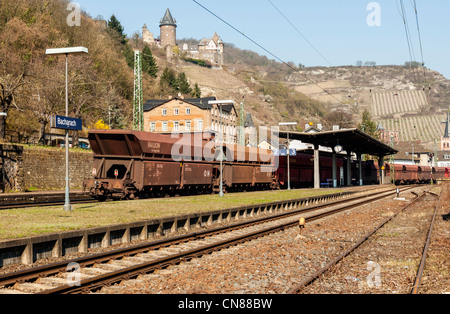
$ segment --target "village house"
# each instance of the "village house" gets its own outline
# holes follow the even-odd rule
[[[187,133],[200,132],[219,135],[222,129],[224,131],[224,143],[234,144],[237,142],[238,124],[238,116],[234,105],[227,104],[225,105],[209,104],[210,101],[216,101],[215,97],[187,99],[177,97],[164,100],[147,100],[144,106],[144,131],[148,132],[169,134],[174,133]]]

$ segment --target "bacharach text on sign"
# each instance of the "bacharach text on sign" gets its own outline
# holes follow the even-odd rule
[[[55,116],[52,117],[52,120],[51,127],[60,129],[77,130],[82,130],[82,121],[83,120],[74,118],[55,115]]]

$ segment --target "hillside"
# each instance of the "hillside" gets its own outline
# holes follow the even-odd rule
[[[0,118],[0,138],[29,139],[32,143],[41,138],[45,131],[49,131],[50,115],[64,114],[65,94],[65,58],[45,55],[46,49],[76,46],[83,46],[89,48],[89,54],[84,56],[69,56],[69,105],[72,116],[83,119],[86,126],[92,125],[99,119],[107,119],[110,111],[112,121],[118,125],[125,125],[130,113],[133,90],[133,70],[128,66],[123,54],[124,47],[116,36],[109,32],[104,23],[100,23],[83,13],[80,17],[80,26],[69,26],[67,22],[67,6],[70,1],[60,0],[2,0],[0,7],[0,77],[0,112],[8,113]]]
[[[197,82],[203,96],[214,96],[220,99],[234,99],[239,110],[242,101],[245,112],[251,114],[256,125],[272,126],[284,121],[297,121],[299,131],[309,122],[321,123],[330,129],[330,124],[336,123],[354,128],[360,121],[363,110],[368,108],[375,120],[382,123],[386,129],[399,131],[401,141],[419,141],[430,144],[443,133],[443,126],[439,123],[450,105],[450,82],[437,72],[426,69],[425,84],[422,69],[402,66],[364,66],[320,67],[302,68],[290,63],[290,67],[247,50],[242,50],[232,44],[225,44],[225,69],[211,69],[183,61],[181,57],[175,56],[168,62],[164,49],[151,48],[158,67],[157,78],[143,74],[144,99],[168,97],[169,92],[160,85],[160,79],[166,66],[178,73],[185,73],[192,88]],[[81,18],[81,26],[71,27],[67,25],[67,0],[1,0],[0,13],[0,111],[9,115],[0,117],[0,139],[5,126],[9,134],[18,134],[19,139],[35,137],[49,131],[49,119],[51,115],[64,113],[64,59],[45,56],[45,48],[73,46],[84,46],[89,48],[89,56],[71,56],[69,66],[69,100],[72,116],[82,118],[88,128],[100,119],[110,122],[114,128],[127,128],[131,126],[133,88],[132,49],[143,49],[142,37],[126,38],[120,31],[120,22],[115,23],[119,33],[112,32],[109,23],[92,19],[84,12]],[[337,121],[332,116],[333,112],[344,113]],[[193,44],[199,40],[189,39]]]
[[[49,0],[44,2],[36,0],[3,0],[0,9],[0,102],[0,111],[8,114],[0,118],[0,138],[7,140],[44,143],[43,133],[50,131],[50,116],[57,114],[64,115],[65,94],[64,75],[64,58],[45,56],[45,49],[75,46],[83,46],[89,48],[89,54],[84,56],[69,56],[69,101],[70,115],[82,119],[86,127],[91,127],[102,118],[116,128],[127,128],[131,126],[133,88],[133,70],[131,57],[133,48],[143,49],[142,38],[125,38],[119,21],[109,22],[94,20],[86,13],[82,13],[79,27],[67,24],[67,0]],[[203,96],[215,96],[220,99],[233,99],[238,103],[245,101],[245,111],[253,114],[256,124],[269,126],[288,119],[297,121],[301,124],[309,121],[304,117],[312,115],[322,116],[325,111],[322,104],[287,88],[282,84],[264,84],[257,82],[252,78],[260,76],[259,70],[248,72],[244,68],[248,66],[258,68],[262,66],[266,72],[268,67],[277,68],[276,63],[249,51],[243,51],[229,45],[230,53],[234,48],[235,56],[227,61],[241,65],[231,66],[224,70],[211,70],[187,63],[176,57],[169,62],[163,49],[153,49],[159,70],[156,79],[144,74],[144,99],[166,97],[167,91],[160,88],[159,80],[165,68],[169,67],[179,73],[184,71],[189,78],[191,86],[198,82]]]
[[[345,112],[351,121],[343,121],[346,127],[355,127],[361,120],[361,114],[367,108],[375,121],[382,123],[386,130],[399,132],[400,141],[413,141],[420,142],[430,147],[434,146],[434,138],[439,140],[444,130],[444,125],[439,122],[444,120],[450,101],[450,82],[437,72],[426,69],[426,80],[423,84],[423,71],[402,66],[384,66],[358,67],[348,66],[327,68],[323,67],[304,68],[294,71],[286,66],[253,53],[231,46],[231,55],[227,58],[235,63],[226,65],[225,70],[212,70],[177,61],[177,70],[186,72],[191,82],[200,84],[203,96],[215,96],[219,98],[233,99],[238,102],[245,96],[245,112],[251,113],[257,125],[275,125],[282,121],[292,120],[299,123],[299,130],[307,122],[321,123],[329,127],[327,112]]]
[[[225,59],[233,63],[229,63],[222,69],[211,69],[186,62],[180,57],[173,56],[171,62],[167,61],[166,56],[162,49],[152,48],[154,57],[157,61],[159,69],[158,77],[160,77],[165,67],[169,67],[178,73],[184,72],[188,78],[191,86],[197,83],[201,87],[202,97],[214,96],[220,99],[234,99],[239,111],[241,102],[244,102],[245,113],[251,113],[256,126],[274,126],[283,121],[293,121],[298,122],[298,130],[302,130],[302,126],[312,120],[318,123],[322,121],[322,117],[326,114],[325,104],[294,90],[278,79],[291,72],[285,70],[284,65],[250,51],[240,49],[231,44],[226,44],[227,53]],[[154,86],[152,81],[144,82],[144,93],[145,97],[159,98],[158,90]],[[192,44],[199,41],[194,39],[183,39],[178,42],[188,42]]]
[[[402,66],[392,66],[358,67],[347,66],[330,68],[309,68],[303,69],[298,73],[287,75],[285,79],[289,86],[313,98],[329,103],[331,110],[343,110],[354,115],[358,118],[363,109],[368,109],[371,113],[374,120],[382,123],[386,130],[399,132],[400,141],[419,141],[429,147],[434,147],[434,139],[440,140],[445,128],[442,123],[449,108],[450,100],[450,81],[434,70],[425,69],[425,76],[422,68],[413,68]]]

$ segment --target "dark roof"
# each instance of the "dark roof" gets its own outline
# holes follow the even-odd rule
[[[172,16],[170,11],[168,7],[164,16],[161,20],[160,23],[160,27],[163,26],[169,25],[170,26],[177,26],[176,21]]]
[[[449,162],[450,160],[450,151],[438,151],[437,154],[437,156],[440,162]]]
[[[357,153],[384,156],[395,154],[399,151],[379,141],[365,133],[357,129],[343,129],[345,130],[329,131],[317,133],[289,132],[289,138],[292,140],[296,139],[306,143],[321,145],[321,146],[333,148],[339,144],[346,150]],[[287,132],[283,131],[280,131],[280,138],[287,138]]]
[[[250,128],[255,127],[252,117],[253,116],[249,113],[247,113],[245,117],[245,122],[244,126]]]

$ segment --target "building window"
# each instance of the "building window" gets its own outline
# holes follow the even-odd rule
[[[155,132],[156,130],[156,123],[155,122],[151,122],[150,126],[150,130],[151,132]]]
[[[163,122],[162,125],[162,131],[165,132],[168,130],[168,122]]]
[[[179,115],[179,110],[180,109],[176,108],[174,110],[174,115],[177,116]]]
[[[174,124],[174,131],[179,131],[179,121],[175,121]]]
[[[191,121],[186,121],[186,127],[185,125],[186,131],[190,131],[191,129]]]
[[[167,109],[163,108],[162,111],[162,116],[167,116]]]
[[[197,129],[198,131],[202,131],[203,129],[203,120],[198,120],[197,125]]]
[[[186,110],[186,115],[190,115],[191,113],[191,108],[187,107]]]

